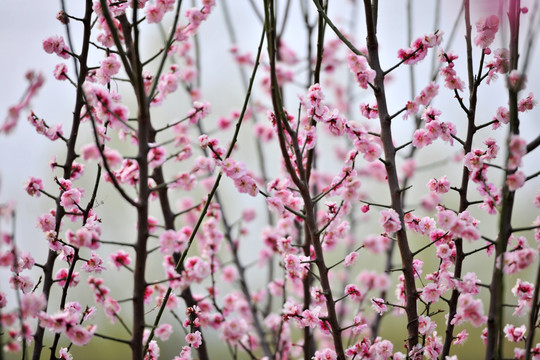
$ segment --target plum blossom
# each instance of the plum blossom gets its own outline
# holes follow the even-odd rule
[[[160,349],[158,344],[157,341],[153,340],[148,344],[148,348],[146,352],[144,360],[157,360],[159,357],[160,353]]]
[[[418,317],[419,327],[419,333],[422,335],[428,335],[432,333],[434,333],[433,332],[437,326],[437,324],[433,321],[428,316],[422,315]]]
[[[73,360],[73,356],[72,355],[68,350],[67,348],[61,348],[59,351],[60,360]]]
[[[367,61],[365,57],[356,55],[352,53],[348,54],[346,59],[350,70],[355,74],[356,79],[360,87],[367,90],[369,82],[370,84],[374,80],[376,75],[374,70],[370,69]]]
[[[316,351],[312,359],[317,360],[337,360],[337,355],[335,351],[331,349],[326,348],[326,349]]]
[[[380,213],[380,217],[379,222],[387,234],[388,233],[392,233],[397,231],[401,229],[401,224],[398,213],[393,209],[389,209],[387,210],[382,210]]]
[[[476,23],[476,29],[478,33],[474,40],[475,45],[483,49],[488,48],[491,44],[495,38],[495,34],[497,33],[499,26],[499,18],[495,15],[488,16],[490,17],[479,19]]]
[[[106,269],[103,265],[102,267],[103,261],[101,258],[96,252],[92,251],[92,253],[91,257],[86,263],[82,265],[81,269],[87,272],[94,272],[99,273],[104,270],[106,270]]]
[[[529,92],[529,94],[526,98],[522,99],[519,100],[518,105],[518,111],[523,112],[532,110],[535,106],[536,106],[537,102],[534,98],[533,94]]]
[[[67,59],[70,57],[69,53],[69,49],[68,49],[62,36],[52,36],[47,38],[42,42],[43,48],[46,53],[50,54],[54,53],[62,58]]]
[[[373,298],[371,299],[372,307],[379,315],[381,315],[387,311],[387,307],[384,300],[380,298]]]
[[[486,61],[486,65],[485,65],[488,70],[487,84],[491,84],[489,83],[497,78],[497,73],[504,74],[508,72],[510,68],[509,53],[509,49],[498,49],[493,52],[493,60]]]
[[[428,303],[432,303],[437,302],[442,294],[441,289],[439,285],[434,283],[429,283],[423,288],[421,296],[422,300],[423,300]]]
[[[24,294],[28,294],[32,289],[34,285],[34,284],[30,277],[25,275],[15,275],[11,277],[10,278],[9,282],[12,289],[20,289],[23,293]]]
[[[63,81],[67,79],[67,74],[68,72],[67,65],[63,63],[60,63],[55,66],[54,72],[53,74],[56,79],[60,81]]]
[[[165,324],[161,324],[156,328],[155,332],[156,336],[160,338],[163,341],[167,341],[172,333],[173,331],[172,325],[167,323],[163,323]]]
[[[202,337],[200,332],[199,331],[195,331],[186,335],[185,339],[188,344],[192,347],[195,348],[199,348],[199,347],[202,343]]]
[[[344,264],[344,266],[348,267],[354,265],[356,262],[359,255],[358,252],[355,251],[350,253],[345,257]]]
[[[65,333],[66,335],[73,344],[77,346],[83,346],[89,343],[97,329],[96,325],[85,327],[79,324],[75,324],[67,329]]]
[[[506,337],[509,341],[514,342],[519,342],[525,339],[526,326],[524,325],[519,326],[521,327],[515,327],[514,325],[508,324],[504,327],[505,338]]]
[[[259,190],[255,181],[252,177],[248,175],[245,175],[239,178],[235,179],[234,180],[234,184],[239,192],[242,193],[246,193],[254,197],[257,195]]]
[[[510,191],[515,191],[523,186],[526,180],[526,175],[521,171],[516,171],[516,172],[507,176],[506,181],[507,186]]]
[[[226,341],[233,342],[231,343],[236,343],[247,333],[248,329],[248,325],[244,319],[238,318],[232,318],[222,323],[220,330],[221,338]]]
[[[68,278],[69,274],[69,270],[67,268],[63,268],[58,270],[55,276],[55,280],[58,282],[59,286],[64,287]],[[77,286],[80,280],[79,273],[77,272],[73,272],[69,278],[69,287],[73,287]]]
[[[442,38],[442,32],[437,32],[435,33],[430,33],[416,39],[411,43],[411,47],[407,49],[400,49],[398,52],[398,57],[406,64],[412,65],[417,63],[425,58],[429,49],[434,47],[440,45]]]
[[[483,302],[479,299],[474,299],[471,294],[462,294],[458,300],[458,304],[457,313],[455,317],[451,320],[451,323],[457,325],[465,321],[469,321],[473,326],[477,327],[483,324],[487,321],[487,316],[484,315]]]
[[[427,185],[430,190],[431,191],[440,194],[447,193],[450,189],[450,183],[447,179],[446,175],[439,179],[434,179],[436,178],[430,179],[430,180]]]
[[[534,289],[534,285],[528,282],[523,281],[520,279],[518,279],[515,286],[512,288],[512,292],[518,299],[518,306],[512,315],[523,315],[525,310],[531,307],[533,297]]]
[[[69,189],[71,190],[64,191],[61,196],[60,203],[61,207],[62,205],[66,211],[69,212],[76,210],[78,210],[78,207],[81,200],[82,194],[80,190],[78,189]]]
[[[26,182],[25,189],[30,196],[34,196],[39,197],[41,196],[41,190],[43,190],[43,183],[41,179],[32,177]]]

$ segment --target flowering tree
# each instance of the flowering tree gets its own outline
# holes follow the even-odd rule
[[[475,14],[469,0],[460,3],[453,30],[436,28],[414,39],[411,0],[407,5],[409,45],[385,56],[378,44],[379,1],[349,1],[339,6],[354,15],[351,25],[342,25],[327,0],[245,2],[243,14],[229,12],[227,1],[201,0],[188,5],[175,0],[86,0],[83,13],[71,13],[63,3],[56,19],[65,27],[65,36],[51,35],[43,39],[43,50],[61,61],[50,73],[76,92],[69,122],[57,123],[30,106],[46,75],[28,72],[29,87],[21,102],[11,107],[0,131],[9,135],[23,115],[40,135],[64,145],[50,164],[51,174],[32,174],[25,186],[28,194],[53,206],[36,220],[43,237],[32,251],[17,246],[15,214],[22,215],[12,203],[1,206],[2,226],[1,265],[10,270],[9,287],[0,292],[2,351],[22,354],[22,358],[72,359],[78,347],[110,342],[128,348],[133,359],[158,359],[161,349],[171,348],[176,359],[217,359],[225,356],[210,345],[215,337],[227,346],[231,358],[274,359],[457,359],[457,351],[481,345],[485,359],[540,359],[540,344],[534,340],[539,318],[540,266],[537,259],[540,218],[529,209],[540,208],[540,193],[534,190],[539,164],[526,165],[540,143],[538,132],[521,132],[536,104],[527,82],[537,11],[516,0],[491,5],[487,14]],[[204,38],[199,31],[217,16],[221,10],[227,25],[219,40],[229,36],[243,91],[226,115],[212,113],[202,85],[201,44],[217,40]],[[259,43],[251,52],[236,46],[237,31],[247,15],[258,21]],[[111,217],[100,216],[99,194],[111,189],[131,211]],[[305,31],[302,50],[287,44],[287,26],[302,24]],[[491,91],[504,93],[508,103],[489,103],[489,114],[479,112],[481,98]],[[410,92],[394,98],[390,94],[395,76],[410,76]],[[158,50],[148,50],[144,45],[144,31],[158,28],[163,36]],[[136,236],[116,239],[106,232],[112,225],[130,229]],[[120,287],[106,274],[117,271],[124,273]],[[483,329],[479,338],[466,341],[471,327]],[[465,28],[463,41],[453,41],[459,27]],[[243,251],[257,242],[259,254]],[[470,271],[479,263],[491,273]],[[254,283],[251,268],[265,281]],[[375,256],[380,265],[366,265]]]

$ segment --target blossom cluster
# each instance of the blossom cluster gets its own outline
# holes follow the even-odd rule
[[[353,37],[334,26],[320,29],[316,44],[308,43],[308,57],[279,34],[272,1],[266,1],[263,13],[253,4],[264,28],[256,56],[234,43],[228,56],[241,72],[246,96],[226,109],[201,82],[201,29],[214,19],[215,0],[195,1],[190,9],[181,9],[182,1],[93,1],[83,17],[61,13],[57,17],[64,26],[82,26],[86,47],[77,54],[61,36],[48,36],[42,43],[44,52],[77,62],[77,71],[60,62],[50,73],[58,82],[77,88],[69,133],[30,110],[27,120],[37,133],[65,148],[49,162],[49,175],[30,174],[23,190],[35,201],[48,201],[52,207],[38,217],[36,224],[46,256],[18,248],[14,231],[5,231],[2,224],[15,222],[15,207],[0,205],[0,266],[10,272],[9,284],[17,300],[0,291],[3,352],[26,352],[31,342],[36,359],[49,349],[53,358],[74,359],[81,347],[96,345],[98,338],[129,346],[135,359],[155,360],[166,353],[176,360],[214,358],[227,348],[234,359],[244,352],[253,359],[457,359],[461,348],[486,343],[485,351],[513,352],[514,357],[540,359],[540,344],[533,344],[535,328],[526,328],[524,317],[536,324],[539,280],[531,280],[527,271],[537,265],[540,240],[540,216],[523,213],[517,197],[527,193],[539,172],[530,173],[529,156],[540,144],[540,140],[518,130],[537,109],[534,94],[521,95],[527,86],[525,74],[511,67],[511,48],[490,49],[504,21],[495,15],[476,20],[475,37],[465,39],[468,50],[475,44],[482,56],[475,60],[467,50],[468,76],[457,75],[462,52],[443,50],[444,36],[440,29],[420,37],[387,61],[396,65],[382,70],[374,25],[367,20],[368,42],[358,51]],[[386,94],[394,72],[415,70],[431,51],[440,57],[424,87],[397,101]],[[21,103],[12,107],[0,132],[9,134],[43,83],[42,75],[29,74],[29,88]],[[508,94],[508,105],[492,104],[491,121],[478,111],[476,98],[485,85]],[[139,30],[159,26],[165,35],[162,48],[151,54],[139,46]],[[319,10],[301,6],[309,33],[314,29],[309,20]],[[110,203],[103,188],[112,191],[130,211]],[[523,205],[540,209],[540,191]],[[303,84],[294,102],[282,94]],[[462,112],[453,115],[444,102],[452,103]],[[397,332],[406,343],[398,345],[390,340]],[[432,154],[437,161],[423,164],[425,154]],[[219,339],[224,348],[214,348],[212,338]],[[497,75],[507,75],[507,82],[495,82]],[[471,335],[473,326],[483,332],[480,337]],[[321,16],[317,27],[332,23]],[[409,139],[400,142],[408,124]],[[491,272],[475,271],[480,263]],[[503,141],[500,129],[509,133]],[[347,79],[336,76],[342,69]]]

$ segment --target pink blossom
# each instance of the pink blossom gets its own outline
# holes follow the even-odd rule
[[[458,307],[456,317],[452,319],[451,323],[456,325],[465,321],[470,321],[473,326],[477,327],[483,324],[487,321],[487,316],[484,315],[483,302],[479,299],[474,299],[471,294],[462,294],[458,300]]]
[[[529,302],[532,300],[534,291],[534,285],[528,282],[522,281],[521,279],[517,279],[516,285],[512,288],[512,292],[519,300],[523,300]]]
[[[382,235],[378,236],[370,236],[372,235],[365,237],[363,245],[370,251],[376,254],[378,254],[382,253],[387,250],[391,243],[391,239],[387,237]]]
[[[109,320],[113,325],[116,321],[117,315],[120,311],[121,310],[120,306],[116,300],[109,296],[108,295],[105,299],[104,303],[102,304],[104,308],[105,312],[105,313],[109,319]]]
[[[155,340],[152,340],[148,345],[144,360],[156,360],[158,359],[160,354],[160,350],[159,346]]]
[[[258,189],[257,185],[252,177],[248,175],[245,175],[237,179],[234,179],[234,183],[237,189],[240,193],[246,193],[254,197],[258,194]]]
[[[68,349],[64,347],[59,350],[59,352],[60,360],[73,360],[73,356],[72,355],[68,350]]]
[[[383,340],[377,339],[373,344],[370,349],[375,354],[382,360],[382,359],[386,360],[390,359],[395,360],[392,358],[393,344],[388,340]]]
[[[420,234],[425,235],[429,235],[431,231],[435,230],[435,222],[432,218],[428,217],[423,217],[418,223],[418,227],[417,229]]]
[[[428,358],[429,359],[436,360],[442,351],[443,349],[442,341],[441,337],[437,337],[437,332],[435,331],[430,335],[426,337],[425,345],[424,350],[424,356]]]
[[[419,107],[418,103],[415,101],[408,101],[406,105],[405,106],[405,112],[403,116],[403,119],[406,120],[409,116],[414,115],[414,116],[418,113]]]
[[[55,66],[54,72],[53,74],[56,79],[60,81],[63,81],[67,79],[67,74],[68,72],[67,65],[63,63],[60,63]]]
[[[433,332],[437,326],[437,324],[433,321],[432,321],[430,317],[424,315],[420,315],[418,319],[419,325],[419,333],[422,335],[428,335],[432,333],[434,333]]]
[[[498,120],[500,123],[507,124],[509,123],[509,112],[508,108],[502,106],[497,108],[497,111],[495,116],[494,119]]]
[[[93,235],[91,231],[85,227],[83,227],[74,232],[70,228],[66,232],[66,237],[69,243],[74,246],[79,248],[84,247],[91,247],[92,245]]]
[[[519,342],[525,339],[526,326],[525,325],[519,326],[521,327],[516,327],[510,324],[507,324],[504,328],[505,337],[510,341],[513,342]]]
[[[378,111],[377,104],[370,106],[369,104],[365,103],[361,103],[360,106],[360,111],[365,118],[369,119],[373,119],[378,118]]]
[[[107,269],[103,265],[102,267],[103,261],[96,252],[93,251],[91,257],[81,268],[83,270],[87,272],[91,272],[102,273],[100,272]]]
[[[0,309],[5,308],[7,304],[7,300],[6,293],[4,292],[0,292]]]
[[[21,314],[24,319],[31,317],[32,318],[36,318],[41,310],[45,309],[47,303],[45,298],[43,294],[28,293],[23,295],[20,301],[20,306]],[[2,307],[0,304],[0,308]]]
[[[312,107],[316,107],[320,106],[321,103],[324,98],[324,95],[321,88],[320,84],[317,83],[310,86],[308,90],[307,97],[307,102],[308,100],[310,106]]]
[[[436,256],[441,259],[446,259],[452,256],[453,254],[453,252],[449,245],[445,243],[441,243],[443,244],[437,245],[437,251]]]
[[[454,341],[451,343],[454,345],[458,345],[463,344],[466,340],[469,334],[467,333],[465,329],[456,335]]]
[[[363,158],[368,162],[372,162],[380,158],[382,151],[381,147],[376,143],[364,137],[365,138],[359,138],[354,141],[355,148],[363,154]]]
[[[160,23],[165,13],[165,9],[163,7],[159,6],[156,4],[150,4],[146,6],[145,11],[146,18],[148,23]]]
[[[429,107],[425,108],[423,112],[422,111],[421,119],[427,124],[431,123],[433,121],[437,121],[442,112],[439,110],[431,106],[427,106]]]
[[[59,286],[64,287],[68,278],[69,272],[68,268],[63,268],[58,270],[55,276],[55,280],[58,282]],[[69,280],[69,287],[73,287],[77,286],[80,280],[79,273],[77,272],[73,272]]]
[[[508,175],[506,179],[506,183],[510,191],[515,191],[523,186],[526,180],[526,176],[522,171],[518,171],[514,173],[509,175]]]
[[[467,169],[472,172],[475,170],[482,169],[482,168],[484,164],[483,157],[484,153],[482,150],[476,149],[466,154],[464,158],[464,164]]]
[[[415,160],[411,158],[404,161],[401,167],[401,170],[403,174],[406,178],[410,178],[413,176],[416,169],[416,164]]]
[[[478,294],[479,292],[479,286],[480,280],[478,279],[476,274],[470,272],[463,276],[461,281],[457,281],[457,287],[461,293]]]
[[[15,275],[11,277],[10,278],[9,282],[12,289],[18,289],[22,291],[24,295],[25,294],[29,293],[32,289],[34,285],[33,286],[33,282],[30,277],[29,277],[25,275]]]
[[[65,59],[69,58],[69,51],[64,41],[63,37],[59,36],[52,36],[47,38],[42,42],[43,48],[46,53],[50,54],[54,53],[61,57]]]
[[[398,52],[398,57],[406,64],[412,65],[424,59],[427,54],[428,49],[439,45],[442,40],[442,32],[427,34],[414,40],[411,44],[411,47],[407,49],[400,49]]]
[[[119,71],[121,64],[119,60],[117,58],[115,54],[110,54],[110,55],[105,58],[105,59],[101,61],[101,65],[100,69],[105,75],[110,76],[116,75]]]
[[[86,145],[81,148],[81,154],[84,160],[87,161],[91,159],[94,160],[100,159],[100,153],[98,148],[95,143],[91,143]]]
[[[248,326],[245,320],[237,318],[233,318],[223,322],[220,328],[221,338],[226,341],[229,341],[233,343],[237,343],[248,331]]]
[[[173,359],[174,360],[190,360],[192,359],[191,354],[191,347],[187,346],[183,346],[179,356],[175,356]]]
[[[166,151],[165,147],[161,146],[157,146],[150,149],[147,156],[148,160],[148,165],[152,168],[154,168],[160,166],[165,162],[166,158]]]
[[[307,309],[302,312],[302,326],[307,327],[313,328],[317,327],[320,323],[321,321],[319,318],[321,308],[322,307],[318,306],[313,309],[314,310]]]
[[[31,196],[41,197],[41,190],[43,190],[43,183],[41,179],[32,177],[27,182],[25,186],[25,187],[26,192]]]
[[[238,277],[238,273],[237,269],[234,266],[230,265],[225,267],[222,270],[222,278],[225,282],[229,283],[233,283],[237,278]]]
[[[185,339],[188,344],[192,347],[195,348],[199,348],[199,347],[202,343],[202,337],[200,332],[199,331],[195,331],[186,335]]]
[[[509,73],[508,78],[508,86],[513,89],[518,91],[524,89],[527,81],[527,79],[526,75],[522,74],[517,70],[513,70]]]
[[[344,262],[344,266],[348,267],[354,265],[359,255],[358,252],[350,252],[345,258]]]
[[[430,82],[420,93],[420,94],[415,98],[414,103],[418,104],[416,106],[416,110],[413,110],[415,114],[418,110],[418,105],[422,105],[426,106],[437,96],[439,88],[439,85],[433,82]]]
[[[248,174],[247,173],[247,172],[245,164],[236,161],[231,158],[227,158],[222,164],[222,169],[225,174],[226,175],[232,179],[238,179]]]
[[[380,213],[380,217],[379,222],[387,234],[388,233],[393,233],[401,229],[401,222],[398,213],[393,209],[386,210],[382,210]]]
[[[68,328],[65,334],[68,338],[74,345],[79,346],[83,346],[89,343],[97,328],[95,325],[87,327],[77,324]]]
[[[79,189],[69,189],[71,190],[64,191],[61,196],[60,205],[64,207],[65,210],[69,212],[78,209],[79,204],[81,200],[82,195]]]
[[[498,73],[503,74],[507,73],[510,69],[510,62],[509,49],[505,48],[496,49],[493,53],[493,60],[486,62],[486,67],[490,70],[490,75],[493,79],[493,75],[491,73]],[[489,75],[488,78],[489,81]]]
[[[370,69],[365,57],[356,55],[352,53],[349,53],[346,58],[349,68],[355,75],[357,81],[360,87],[364,89],[368,89],[369,83],[373,82],[376,74],[374,70]]]
[[[423,288],[421,296],[422,300],[428,303],[432,303],[437,302],[442,294],[441,289],[439,285],[435,283],[429,283]]]
[[[517,135],[512,135],[510,140],[509,149],[510,155],[508,161],[508,169],[513,170],[520,166],[522,157],[527,153],[527,144],[525,140]]]
[[[450,189],[450,182],[447,180],[446,175],[441,178],[437,180],[437,179],[434,178],[429,181],[427,185],[430,190],[436,193],[440,194],[447,193]]]
[[[163,323],[165,324],[161,324],[156,328],[155,333],[157,337],[164,341],[167,341],[172,333],[173,329],[172,325],[171,324]]]
[[[208,102],[204,102],[194,101],[193,104],[193,108],[187,113],[186,117],[189,117],[189,120],[191,124],[195,124],[202,119],[207,116],[210,112],[210,105]]]
[[[476,23],[476,29],[478,33],[474,40],[475,45],[479,46],[483,49],[488,48],[494,40],[496,32],[498,31],[499,23],[499,19],[496,15],[492,15],[484,19],[479,19]]]
[[[345,294],[349,296],[350,299],[356,302],[358,302],[362,301],[363,297],[363,295],[359,288],[353,284],[348,284],[345,288]]]
[[[326,348],[326,349],[316,351],[313,357],[314,360],[337,360],[337,355],[335,351],[331,349]]]
[[[432,143],[432,139],[427,131],[423,129],[419,129],[414,132],[413,136],[412,145],[418,148],[422,148]]]
[[[384,300],[380,298],[373,298],[371,299],[372,307],[375,311],[381,315],[387,311],[387,307]]]
[[[518,111],[523,112],[532,110],[537,103],[532,93],[528,93],[530,94],[525,98],[519,100],[518,105]]]

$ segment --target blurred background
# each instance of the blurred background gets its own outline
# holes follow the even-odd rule
[[[64,133],[68,133],[74,101],[74,92],[70,83],[57,81],[51,76],[55,65],[65,61],[72,71],[72,62],[44,53],[41,41],[51,35],[65,35],[65,28],[55,19],[61,3],[54,1],[19,0],[2,2],[4,16],[0,26],[0,43],[4,49],[0,58],[0,122],[4,119],[8,108],[19,101],[27,86],[24,76],[29,69],[43,73],[47,80],[30,107],[50,124],[63,123]],[[0,135],[0,203],[14,202],[17,215],[15,227],[17,244],[21,249],[31,251],[37,262],[43,262],[46,256],[47,245],[40,230],[36,228],[36,218],[54,207],[53,202],[45,197],[31,198],[24,190],[24,183],[32,176],[43,178],[46,188],[54,192],[55,187],[48,163],[56,155],[62,160],[63,144],[55,143],[36,133],[26,119],[26,111],[10,136]],[[210,17],[200,28],[201,86],[202,99],[211,102],[213,112],[205,122],[208,130],[216,129],[215,122],[218,118],[240,108],[245,95],[237,67],[230,53],[232,44],[226,32],[221,0],[217,0],[217,5]],[[388,68],[396,62],[397,49],[409,46],[407,35],[406,1],[384,1],[380,3],[378,33],[383,67]],[[102,219],[106,239],[130,242],[135,236],[135,213],[106,185],[101,189],[96,210]],[[244,208],[255,208],[259,215],[258,220],[246,226],[249,232],[243,244],[241,256],[246,264],[256,260],[261,246],[259,235],[264,224],[264,200],[236,194],[230,182],[224,181],[222,194],[225,209],[232,221],[239,219]],[[460,1],[440,2],[441,9],[438,21],[434,15],[436,0],[414,0],[413,5],[413,39],[433,30],[437,21],[446,38],[451,32],[460,8]],[[248,0],[228,0],[228,4],[240,51],[255,54],[261,27]],[[330,17],[341,28],[350,30],[357,48],[364,45],[365,33],[361,2],[355,7],[352,1],[330,1]],[[482,87],[477,111],[479,123],[491,121],[497,107],[507,105],[503,78],[491,85]],[[306,55],[306,32],[300,20],[300,7],[293,0],[283,41],[303,60]],[[531,201],[540,187],[536,179],[529,182],[517,196],[514,226],[528,226],[538,214]],[[128,358],[127,348],[96,338],[89,347],[72,349],[76,359]],[[401,68],[391,75],[387,90],[391,112],[399,110],[410,98],[409,70]],[[154,119],[164,124],[183,117],[190,108],[189,98],[181,90],[153,113]],[[442,110],[444,121],[454,121],[461,132],[465,127],[465,118],[452,94],[441,85],[440,94],[433,105]],[[254,149],[252,124],[246,124],[242,130],[240,143],[235,158],[243,161],[257,173],[258,167]],[[410,199],[419,199],[425,192],[424,184],[431,178],[447,174],[451,182],[461,178],[461,169],[454,166],[419,173],[415,182],[420,185],[411,191]],[[383,337],[392,340],[397,352],[403,342],[403,333],[392,330],[404,328],[404,319],[388,315],[383,321]],[[419,151],[417,163],[430,163],[443,157],[448,158],[456,151],[440,141],[427,151]],[[533,46],[525,94],[539,92],[538,46]],[[537,110],[521,115],[523,137],[530,141],[540,133]],[[450,49],[461,56],[456,66],[464,81],[464,24],[460,20]],[[160,31],[155,25],[143,29],[144,50],[149,56],[162,45]],[[425,62],[414,67],[417,93],[428,83],[432,72],[431,52]],[[279,176],[280,168],[275,144],[265,148],[267,156],[266,167],[271,177]],[[305,93],[305,84],[299,83],[286,88],[286,103],[294,114],[298,107],[297,94]],[[411,122],[404,122],[398,117],[395,121],[396,143],[403,143],[409,140],[413,130]],[[123,274],[109,270],[107,282],[120,299],[125,290]],[[473,215],[491,227],[481,227],[483,234],[494,239],[496,235],[496,223],[481,210],[472,209]],[[464,273],[476,270],[484,283],[489,283],[492,258],[489,264],[468,262]],[[492,13],[493,1],[473,1],[473,20]],[[336,173],[340,169],[331,150],[320,155],[320,168]],[[356,92],[350,109],[359,121],[358,103],[363,101],[373,102],[372,96]],[[255,289],[261,288],[265,273],[255,267],[249,274],[249,280]],[[526,156],[523,170],[528,174],[538,171],[539,156]],[[172,341],[162,346],[162,358],[171,358],[178,353],[179,345]],[[362,262],[363,268],[381,271],[383,267],[380,261],[367,257]],[[362,188],[386,196],[385,188],[367,179]],[[68,13],[82,17],[82,2],[67,1]],[[0,291],[10,292],[8,283],[9,273],[1,269]],[[347,71],[339,70],[326,80],[346,82]],[[377,232],[377,225],[370,222],[358,237]],[[471,328],[469,342],[478,342],[481,329]],[[269,105],[270,101],[259,88],[255,95],[262,104]],[[86,284],[82,284],[71,293],[74,298],[86,292]],[[162,276],[161,264],[155,263],[149,272],[156,271],[156,280]],[[75,43],[79,46],[80,30],[75,24],[72,28]],[[477,357],[469,352],[460,354],[460,347],[454,348],[463,360]],[[77,150],[93,139],[87,135],[82,135]],[[95,52],[90,62],[97,66],[103,55]],[[227,144],[231,131],[215,135]],[[523,29],[529,29],[529,16],[523,16]],[[503,39],[498,38],[492,48],[502,47]],[[134,109],[132,99],[126,94],[126,104]],[[426,272],[437,264],[426,261]],[[532,274],[518,274],[532,282]],[[499,130],[496,135],[504,139],[505,130]],[[128,145],[121,145],[128,153],[134,149]],[[482,147],[481,134],[474,146]],[[332,32],[328,28],[327,39],[334,39]],[[533,6],[533,1],[523,1],[523,5]],[[283,9],[285,2],[279,1],[278,9]],[[122,92],[123,84],[116,84],[118,91]],[[170,17],[165,17],[164,24],[170,23]],[[212,346],[219,346],[220,341],[213,341]],[[515,284],[515,278],[511,277],[508,283]],[[122,219],[132,219],[127,225]],[[445,328],[441,316],[440,327]],[[326,146],[334,146],[331,140]]]

